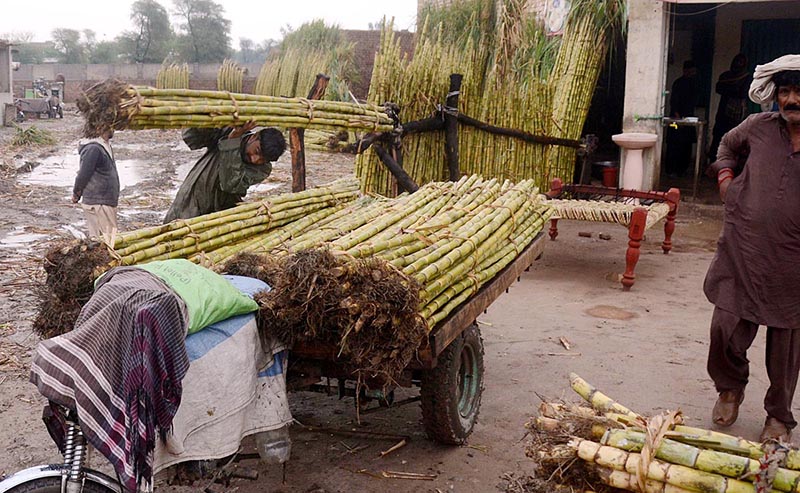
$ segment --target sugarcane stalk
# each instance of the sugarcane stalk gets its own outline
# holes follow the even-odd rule
[[[759,460],[711,450],[706,450],[669,439],[663,439],[655,452],[655,457],[663,461],[733,478],[742,478],[746,475],[753,475],[759,471]],[[602,437],[599,443],[630,452],[640,452],[645,440],[645,434],[634,430],[608,430]],[[775,489],[786,492],[800,492],[800,471],[794,471],[783,468],[778,468],[772,484]]]
[[[641,493],[697,493],[697,491],[679,487],[671,484],[649,479],[645,481],[645,488],[643,492],[638,483],[634,475],[608,467],[596,466],[594,469],[603,483],[614,488]]]
[[[221,218],[226,218],[243,213],[250,212],[255,215],[264,210],[276,210],[279,205],[317,197],[329,197],[334,198],[340,193],[350,196],[347,192],[357,192],[359,187],[357,180],[341,179],[324,186],[306,190],[302,192],[276,195],[262,201],[250,202],[228,209],[188,219],[181,219],[165,224],[123,233],[117,235],[113,246],[115,250],[123,248],[132,243],[180,228],[189,227],[190,229],[199,228],[201,224]]]
[[[743,481],[697,470],[687,467],[668,463],[655,459],[650,462],[646,472],[646,478],[691,490],[708,493],[754,493],[753,484]],[[577,439],[570,444],[576,449],[578,457],[588,462],[597,464],[601,466],[627,472],[632,475],[637,475],[641,462],[640,454],[631,453],[612,447],[604,446],[592,441]]]
[[[273,230],[262,236],[251,238],[239,243],[218,248],[203,257],[212,265],[221,264],[235,254],[241,252],[266,253],[285,243],[293,236],[301,233],[312,227],[316,222],[321,221],[340,210],[344,209],[344,205],[337,205],[313,213],[282,228]]]
[[[615,412],[629,417],[635,419],[641,419],[641,417],[626,407],[620,404],[601,392],[593,386],[574,373],[570,373],[570,384],[573,390],[586,400],[592,407],[602,412]]]

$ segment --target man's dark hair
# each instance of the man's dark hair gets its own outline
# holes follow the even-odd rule
[[[691,60],[685,60],[683,64],[683,70],[685,70],[692,69],[696,67],[695,63]]]
[[[261,149],[261,153],[268,162],[274,162],[283,154],[286,148],[286,142],[282,133],[277,128],[267,128],[259,131],[259,136]]]
[[[800,86],[800,70],[787,70],[776,73],[772,78],[772,82],[776,85],[776,89],[785,86]]]

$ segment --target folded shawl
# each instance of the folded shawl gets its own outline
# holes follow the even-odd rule
[[[181,399],[183,378],[188,370],[189,362],[184,342],[188,324],[186,305],[169,287],[156,277],[141,269],[129,267],[114,268],[99,280],[92,297],[82,310],[73,331],[41,342],[37,347],[31,370],[31,381],[48,400],[76,411],[81,428],[88,441],[110,461],[126,491],[136,491],[140,483],[152,481],[153,452],[157,433],[163,439],[170,430]]]

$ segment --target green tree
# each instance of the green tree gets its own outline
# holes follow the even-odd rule
[[[55,28],[51,34],[57,55],[60,62],[69,64],[82,63],[86,63],[87,57],[85,44],[81,42],[81,34],[78,30],[63,28]]]
[[[278,42],[272,39],[265,40],[257,44],[252,40],[248,38],[240,38],[239,43],[239,49],[235,54],[234,58],[241,63],[252,63],[265,60],[270,52],[278,45]]]
[[[122,33],[118,38],[122,55],[129,60],[138,63],[157,63],[163,61],[170,52],[174,34],[170,23],[168,11],[155,0],[138,0],[132,4],[130,17],[133,24],[133,29]]]
[[[0,33],[0,39],[8,40],[14,45],[12,53],[13,61],[28,64],[34,64],[43,63],[45,59],[48,55],[45,43],[32,43],[34,35],[32,32],[18,32],[13,32]]]
[[[212,0],[173,0],[175,16],[179,19],[179,31],[176,45],[184,60],[191,62],[220,62],[230,54],[231,50],[230,26],[231,22],[224,17],[224,7]]]
[[[120,52],[119,43],[115,41],[100,41],[91,46],[89,57],[89,63],[104,64],[110,64],[119,62],[120,58]]]
[[[244,63],[249,63],[255,60],[255,44],[252,39],[246,38],[239,38],[239,51],[237,55],[238,60]]]

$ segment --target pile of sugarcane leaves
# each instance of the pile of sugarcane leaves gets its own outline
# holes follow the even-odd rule
[[[40,145],[50,145],[55,144],[56,140],[52,133],[48,130],[39,128],[35,125],[32,125],[26,128],[15,124],[13,124],[15,131],[10,143],[11,147],[26,147]]]
[[[602,393],[574,373],[570,377],[572,387],[590,406],[570,404],[560,402],[542,402],[538,416],[527,422],[528,436],[525,454],[535,462],[535,477],[529,482],[536,487],[530,491],[614,492],[629,491],[648,493],[733,493],[800,492],[800,451],[773,440],[761,444],[713,431],[683,425],[680,410],[647,418],[635,413]]]
[[[329,343],[356,374],[389,382],[397,378],[424,342],[426,334],[472,296],[520,254],[541,231],[551,212],[530,179],[516,184],[471,175],[454,182],[428,183],[416,192],[391,199],[359,197],[357,180],[340,180],[318,188],[290,194],[282,194],[207,215],[117,234],[108,244],[76,242],[59,245],[46,254],[47,290],[41,293],[40,313],[33,327],[40,336],[48,337],[73,329],[65,314],[72,314],[91,294],[92,282],[100,273],[114,266],[135,265],[159,260],[183,258],[218,271],[264,279],[274,289],[258,296],[260,333],[291,345],[298,342]]]

